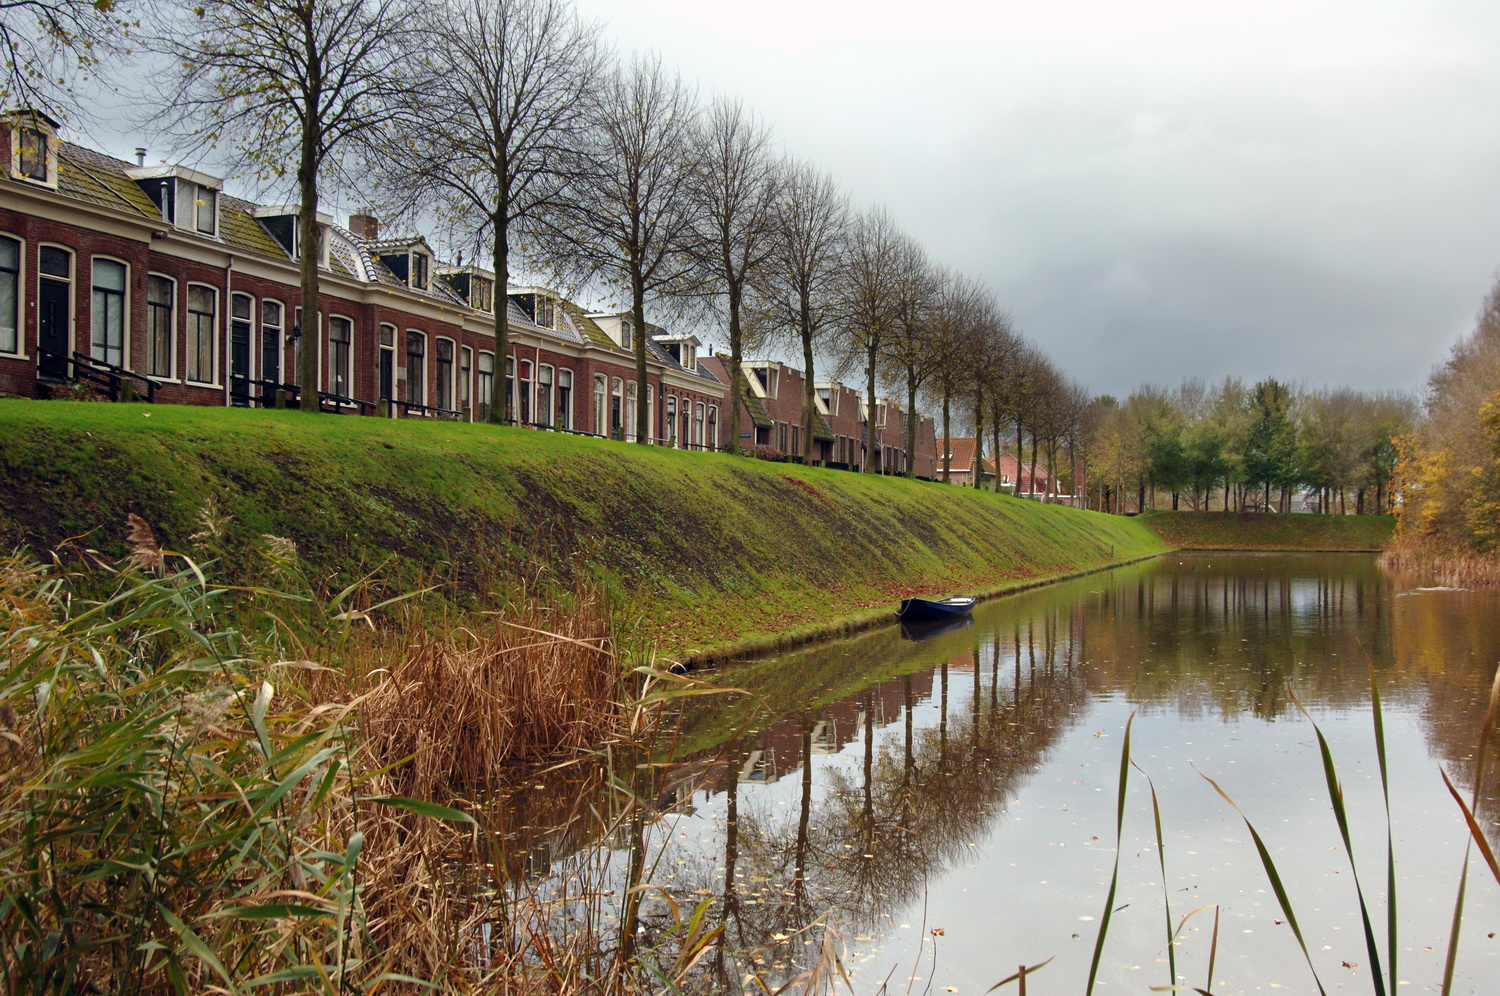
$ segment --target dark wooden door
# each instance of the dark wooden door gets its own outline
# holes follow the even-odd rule
[[[38,346],[43,355],[39,359],[39,370],[43,376],[66,379],[69,372],[69,330],[70,318],[69,283],[41,277],[39,287]]]
[[[251,328],[249,320],[233,319],[230,326],[230,397],[231,405],[245,407],[250,405]]]

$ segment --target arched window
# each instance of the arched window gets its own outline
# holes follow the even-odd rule
[[[147,279],[147,340],[146,373],[151,376],[168,377],[172,376],[172,360],[175,341],[176,283],[170,277],[151,273]]]
[[[472,392],[473,350],[466,346],[460,348],[460,360],[458,378],[458,402],[459,408],[464,414],[466,418],[472,418]]]
[[[92,299],[91,320],[92,326],[91,357],[118,366],[123,366],[125,361],[127,268],[124,263],[95,256],[92,262]]]
[[[434,407],[453,410],[453,378],[455,346],[452,340],[444,338],[436,339]]]
[[[521,360],[519,364],[519,423],[528,424],[534,422],[532,409],[533,399],[533,365],[531,360]]]
[[[623,431],[624,404],[623,381],[619,378],[614,378],[612,382],[612,388],[610,404],[610,414],[609,431],[612,438],[619,438]]]
[[[537,422],[542,425],[549,426],[553,425],[554,397],[554,368],[549,365],[542,365],[537,368]]]
[[[495,370],[494,353],[481,351],[478,358],[478,368],[477,387],[478,399],[477,418],[481,421],[488,421],[492,411],[492,398],[494,387],[493,383]]]
[[[596,375],[594,379],[594,412],[593,431],[595,435],[604,436],[607,431],[606,415],[608,400],[607,381],[603,375]]]
[[[673,395],[668,395],[666,401],[666,415],[667,431],[671,439],[671,445],[675,448],[681,448],[684,443],[676,431],[677,397]]]
[[[425,334],[409,329],[406,335],[406,400],[415,404],[425,404],[425,390],[426,382],[425,363],[426,355],[425,346],[426,342]]]
[[[20,327],[20,303],[22,299],[21,265],[22,243],[16,239],[0,235],[0,352],[16,354],[21,353]]]
[[[573,430],[572,406],[573,372],[569,370],[559,370],[558,375],[556,417],[555,425],[561,429]]]
[[[707,424],[707,434],[706,447],[710,450],[717,450],[719,445],[717,419],[717,406],[710,406],[708,409]]]
[[[695,407],[694,443],[700,448],[704,448],[705,411],[706,407],[702,402],[698,402]]]
[[[352,397],[352,323],[350,319],[339,316],[329,316],[329,365],[328,380],[329,390],[332,394],[342,397]]]
[[[216,373],[215,350],[217,315],[217,288],[192,283],[188,288],[187,299],[187,354],[186,377],[190,382],[211,383]]]
[[[627,386],[625,418],[626,430],[625,438],[629,441],[637,441],[639,428],[637,422],[637,401],[638,395],[636,382],[632,382]]]

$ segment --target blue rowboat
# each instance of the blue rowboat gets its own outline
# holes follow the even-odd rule
[[[897,618],[904,621],[941,620],[960,618],[969,615],[976,601],[974,596],[955,596],[939,600],[933,600],[915,597],[904,599],[897,613]]]

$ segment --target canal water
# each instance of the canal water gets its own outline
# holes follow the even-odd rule
[[[619,915],[626,884],[641,880],[640,943],[668,948],[682,942],[669,928],[700,907],[727,954],[706,956],[691,973],[699,989],[740,992],[752,970],[773,990],[837,950],[856,993],[981,993],[1027,964],[1029,992],[1084,992],[1116,864],[1117,882],[1096,984],[1100,992],[1142,992],[1171,984],[1208,988],[1217,993],[1319,991],[1375,992],[1352,870],[1332,814],[1314,722],[1327,738],[1348,808],[1358,881],[1375,920],[1382,971],[1387,971],[1386,820],[1372,711],[1371,665],[1382,701],[1397,882],[1399,980],[1403,992],[1438,992],[1468,837],[1443,771],[1468,799],[1490,684],[1500,660],[1500,599],[1495,594],[1436,588],[1382,571],[1370,555],[1179,554],[986,603],[966,627],[931,634],[891,627],[702,675],[734,692],[681,699],[666,720],[672,758],[614,775],[648,805],[642,818],[593,834],[581,814],[608,812],[604,779],[588,779],[600,795],[562,798],[546,778],[512,794],[528,828],[516,885],[533,898],[580,889],[568,915]],[[1500,887],[1480,858],[1471,861],[1455,992],[1500,993]],[[1305,957],[1263,865],[1246,820],[1258,831],[1285,888],[1308,950]],[[1480,790],[1479,819],[1491,843],[1500,844],[1493,755]],[[1119,846],[1115,821],[1128,722],[1131,760]]]

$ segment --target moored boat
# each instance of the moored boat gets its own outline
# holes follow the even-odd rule
[[[953,619],[967,616],[972,610],[977,598],[970,596],[956,596],[937,600],[914,597],[903,599],[897,614],[898,619],[908,621]]]

